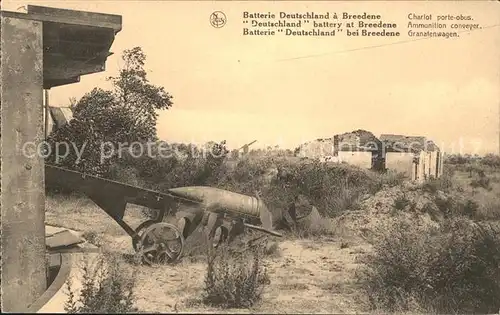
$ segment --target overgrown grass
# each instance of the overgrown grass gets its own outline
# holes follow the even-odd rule
[[[500,155],[490,154],[483,156],[462,155],[458,154],[453,154],[445,156],[445,163],[449,165],[462,166],[471,167],[469,166],[480,167],[485,167],[497,169],[500,168]]]
[[[382,173],[375,172],[371,172],[372,182],[370,185],[370,192],[375,193],[385,188],[389,187],[393,187],[401,185],[408,180],[407,176],[405,174],[393,171],[394,170],[387,170],[386,172]]]
[[[268,151],[266,155],[255,155],[249,154],[238,158],[226,157],[214,161],[202,156],[179,159],[174,157],[166,159],[131,161],[123,160],[124,165],[116,165],[113,170],[112,175],[119,179],[133,184],[142,183],[145,187],[162,190],[174,187],[190,185],[206,185],[220,188],[248,195],[253,195],[258,191],[265,202],[272,211],[285,211],[300,195],[316,207],[321,214],[329,217],[336,216],[348,210],[357,208],[360,198],[367,194],[372,194],[385,187],[390,187],[401,184],[405,179],[402,174],[391,172],[383,174],[346,164],[321,163],[317,161],[299,158],[282,154],[273,154]],[[130,174],[125,177],[120,176],[124,173]]]
[[[498,229],[491,224],[477,224],[465,217],[456,217],[449,220],[441,227],[419,226],[403,218],[395,224],[385,227],[384,236],[376,244],[373,253],[365,257],[367,266],[360,274],[373,308],[384,311],[414,311],[418,309],[443,313],[496,313],[500,308],[500,270],[497,266],[500,262],[500,236]]]
[[[260,301],[264,287],[270,283],[269,277],[265,268],[262,263],[262,259],[265,249],[260,247],[242,253],[232,250],[227,246],[223,246],[217,249],[208,248],[207,255],[207,268],[202,299],[205,304],[212,306],[224,308],[248,308],[253,306]]]
[[[405,194],[401,194],[395,199],[394,204],[394,208],[398,210],[404,210],[411,202]]]
[[[475,188],[481,187],[482,188],[489,190],[493,189],[492,188],[490,184],[490,178],[483,173],[480,174],[478,178],[476,178],[472,179],[470,185]]]
[[[373,309],[384,312],[459,313],[496,313],[500,308],[500,268],[500,232],[497,221],[500,213],[499,190],[496,182],[485,180],[496,176],[491,167],[483,165],[468,167],[466,163],[450,167],[446,166],[443,178],[427,180],[418,188],[430,198],[421,210],[428,213],[434,218],[439,217],[434,223],[416,220],[412,217],[400,213],[386,224],[382,225],[374,242],[374,251],[362,257],[365,265],[358,275]],[[403,210],[414,201],[405,199],[404,188],[402,194],[394,201],[394,207]],[[477,185],[470,185],[471,181],[477,180]]]
[[[294,232],[301,237],[319,235],[323,233],[330,234],[329,222],[326,218],[336,217],[349,210],[357,210],[361,201],[382,189],[402,184],[405,179],[404,175],[393,172],[380,173],[345,164],[331,164],[294,157],[277,150],[264,152],[267,154],[250,154],[238,157],[227,156],[218,158],[200,154],[193,155],[190,145],[176,145],[187,153],[182,158],[177,155],[166,158],[152,158],[148,157],[132,158],[126,155],[117,164],[113,165],[108,175],[112,178],[133,185],[164,191],[169,188],[190,185],[206,185],[220,188],[247,195],[255,195],[257,191],[270,210],[275,213],[289,210],[292,204],[296,204],[299,198],[309,205],[305,211],[297,212],[298,216],[305,215],[314,205],[322,217],[310,227],[303,225],[297,226]],[[196,252],[197,244],[193,244],[193,253],[186,256],[200,256]],[[73,229],[81,226],[80,222],[75,222]],[[148,216],[151,214],[148,208]]]
[[[493,192],[489,191],[482,194],[475,195],[476,199],[480,201],[480,206],[476,214],[477,219],[482,220],[496,220],[500,219],[500,192]]]
[[[78,292],[74,290],[74,284],[71,278],[67,281],[68,298],[65,304],[65,311],[69,313],[124,313],[137,312],[138,310],[134,305],[134,293],[136,282],[135,273],[124,267],[122,258],[115,254],[108,253],[99,257],[93,261],[86,259],[81,267],[82,278],[81,281],[81,288]]]

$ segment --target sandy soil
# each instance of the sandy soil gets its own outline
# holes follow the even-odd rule
[[[369,312],[368,304],[359,286],[355,281],[355,271],[363,265],[356,259],[370,250],[369,240],[376,238],[376,230],[402,215],[412,219],[415,224],[436,224],[425,208],[434,197],[410,184],[403,187],[387,188],[362,201],[358,210],[348,211],[328,224],[332,229],[333,237],[317,239],[285,239],[279,241],[279,255],[265,258],[265,262],[271,283],[265,288],[261,303],[248,310],[223,310],[204,306],[200,301],[204,285],[206,265],[203,260],[192,260],[187,257],[176,265],[148,267],[140,266],[136,272],[138,279],[136,294],[136,306],[144,312],[237,313],[352,313]],[[99,236],[104,247],[127,256],[133,254],[131,240],[115,221],[90,202],[79,200],[59,198],[47,198],[46,223],[56,226],[61,226],[94,235]],[[492,190],[476,189],[470,188],[470,179],[464,172],[456,175],[457,181],[463,185],[462,192],[451,195],[455,200],[469,195],[480,204],[485,215],[493,215],[497,217],[500,183],[499,179],[492,180]],[[145,219],[140,209],[132,207],[125,218],[133,228]],[[403,209],[395,211],[395,201],[402,196],[414,202]],[[129,268],[135,268],[130,263]]]
[[[359,242],[346,242],[338,238],[323,238],[315,240],[307,239],[287,239],[278,241],[279,249],[276,255],[264,258],[271,283],[265,289],[261,303],[248,310],[223,310],[229,313],[349,313],[366,312],[367,308],[359,289],[354,282],[356,269],[360,266],[356,261],[356,257],[370,249],[368,244]],[[154,312],[221,312],[222,310],[204,306],[200,301],[203,288],[206,265],[203,260],[194,261],[186,258],[176,265],[170,266],[145,266],[135,267],[131,263],[128,268],[137,268],[138,284],[136,291],[136,305],[141,311]],[[101,210],[89,203],[66,200],[51,200],[47,206],[46,220],[48,224],[70,228],[84,233],[98,235],[104,247],[128,256],[133,254],[131,240],[119,226]],[[133,227],[143,220],[138,211],[132,211],[126,218]]]
[[[367,245],[363,245],[341,248],[344,243],[327,239],[321,240],[286,240],[279,243],[279,254],[275,257],[267,257],[264,262],[267,269],[271,282],[266,288],[262,298],[262,302],[251,309],[243,310],[228,309],[223,312],[232,313],[356,313],[366,311],[365,302],[356,285],[353,281],[355,272],[359,265],[356,261],[356,257],[369,249]],[[203,261],[195,262],[185,259],[179,264],[172,266],[142,266],[137,269],[138,283],[136,294],[136,305],[141,311],[156,312],[221,312],[221,309],[205,307],[200,301],[204,284],[206,265]],[[116,249],[120,247],[123,252],[129,252],[128,237],[115,238]]]

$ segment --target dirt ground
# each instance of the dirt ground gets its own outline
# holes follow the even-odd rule
[[[206,269],[206,263],[202,260],[194,261],[186,259],[174,266],[146,266],[134,267],[131,263],[130,268],[137,268],[138,285],[136,291],[136,306],[143,312],[175,312],[276,313],[351,313],[366,312],[365,302],[353,279],[359,264],[356,257],[370,249],[366,243],[346,242],[338,238],[324,238],[318,239],[286,239],[278,241],[279,249],[275,255],[265,258],[264,263],[269,274],[270,282],[263,293],[262,302],[251,309],[244,310],[208,308],[200,302]],[[104,246],[125,255],[131,255],[133,251],[130,239],[113,220],[102,211],[90,203],[80,201],[76,203],[68,199],[48,200],[46,219],[48,224],[66,227],[89,234],[99,235]],[[134,227],[142,220],[137,211],[129,211],[133,213],[126,218]]]
[[[362,246],[355,246],[341,249],[341,243],[330,240],[315,241],[311,240],[286,240],[279,243],[279,257],[265,258],[265,263],[271,282],[265,289],[261,303],[247,310],[226,309],[225,313],[356,313],[366,311],[363,307],[364,302],[352,280],[359,264],[355,262],[357,255],[367,250]],[[151,312],[221,312],[221,309],[205,307],[199,300],[202,293],[206,265],[203,261],[197,262],[192,262],[187,259],[176,266],[157,266],[153,267],[141,266],[138,270],[138,285],[136,293],[136,305],[141,310]]]
[[[406,185],[384,189],[362,201],[358,210],[347,211],[329,224],[335,232],[331,236],[312,239],[286,237],[277,241],[279,249],[276,255],[266,257],[264,261],[271,282],[265,289],[261,302],[251,309],[243,310],[208,308],[200,302],[204,285],[206,266],[205,260],[184,258],[179,264],[166,266],[139,266],[137,271],[138,283],[136,291],[136,306],[143,312],[238,313],[365,313],[370,311],[361,287],[356,282],[355,272],[363,266],[358,258],[371,250],[369,243],[375,236],[375,229],[391,222],[397,216],[405,215],[416,224],[437,224],[423,208],[432,199],[428,192]],[[59,197],[47,198],[46,215],[47,224],[69,228],[100,238],[104,248],[131,257],[133,251],[130,239],[117,223],[89,200]],[[471,197],[481,205],[480,212],[498,218],[498,211],[500,184],[500,174],[491,174],[492,181],[490,189],[470,188],[470,175],[457,171],[454,181],[462,187],[461,192],[452,198]],[[146,219],[141,210],[132,205],[127,211],[126,220],[133,228]],[[414,210],[395,211],[395,200],[403,195],[414,201]]]

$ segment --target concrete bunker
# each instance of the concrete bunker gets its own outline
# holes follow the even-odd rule
[[[44,159],[36,152],[25,153],[23,147],[27,143],[39,143],[44,140],[44,113],[48,113],[48,107],[44,105],[43,91],[56,87],[79,82],[82,75],[105,71],[105,63],[110,53],[109,49],[122,26],[122,16],[28,5],[26,13],[1,11],[1,136],[1,177],[2,263],[2,310],[9,312],[26,312],[47,289],[46,268],[45,257],[46,253],[45,234],[45,204]]]
[[[390,134],[383,134],[378,138],[372,133],[365,130],[360,129],[353,131],[335,135],[331,138],[317,140],[302,144],[295,151],[295,156],[317,159],[323,162],[338,163],[342,162],[368,169],[379,171],[390,170],[406,174],[411,180],[420,181],[427,179],[441,177],[443,170],[443,154],[439,147],[432,141],[423,136],[410,136]]]

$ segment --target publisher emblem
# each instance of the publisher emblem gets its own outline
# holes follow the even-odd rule
[[[225,14],[223,12],[219,11],[214,11],[210,16],[210,24],[215,28],[219,28],[223,27],[226,23],[227,19]]]

